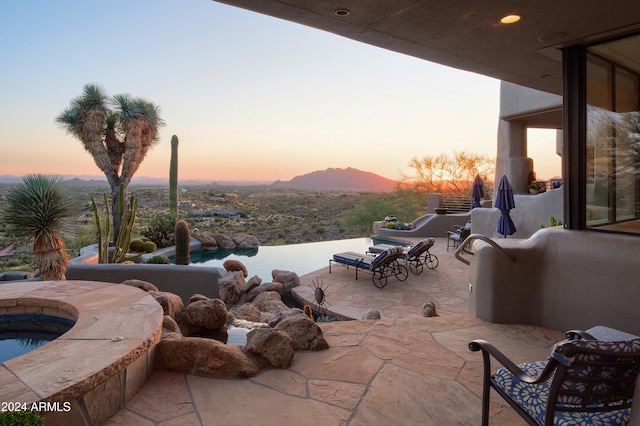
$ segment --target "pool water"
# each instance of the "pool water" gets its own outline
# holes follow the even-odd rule
[[[32,351],[55,339],[70,329],[76,323],[73,320],[40,314],[21,314],[19,315],[0,315],[0,363]]]
[[[249,277],[257,275],[265,282],[272,280],[271,271],[275,269],[291,271],[300,276],[305,275],[328,266],[333,254],[348,251],[354,251],[364,254],[373,243],[371,238],[350,239],[277,246],[262,246],[256,249],[246,250],[237,250],[233,252],[219,250],[215,251],[196,251],[191,253],[190,259],[193,266],[211,266],[222,267],[225,260],[237,260],[243,263],[248,271]]]

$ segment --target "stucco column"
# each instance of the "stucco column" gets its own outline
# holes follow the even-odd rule
[[[508,121],[500,119],[498,127],[498,137],[496,163],[496,172],[495,179],[496,185],[505,173],[513,188],[514,192],[523,194],[527,192],[527,186],[530,172],[533,171],[533,160],[527,157],[527,128],[524,122],[516,120]]]

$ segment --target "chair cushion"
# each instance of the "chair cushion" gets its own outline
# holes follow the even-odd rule
[[[541,425],[544,424],[544,419],[549,392],[551,378],[545,382],[535,385],[528,384],[519,380],[505,368],[499,368],[492,377],[493,383],[505,393],[512,400],[521,407],[534,419]],[[630,409],[622,409],[608,412],[593,412],[587,413],[558,411],[555,415],[554,425],[626,425],[629,421]],[[546,365],[547,361],[520,363],[520,368],[527,374],[533,377],[538,377]]]

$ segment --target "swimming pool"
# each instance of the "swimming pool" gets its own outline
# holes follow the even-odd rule
[[[238,260],[246,266],[250,278],[256,274],[264,281],[272,281],[271,271],[275,269],[291,271],[301,276],[323,268],[329,266],[329,260],[335,253],[350,251],[365,253],[373,243],[371,238],[361,238],[275,246],[262,246],[256,249],[230,251],[197,251],[191,252],[191,266],[211,266],[222,267],[225,260]]]

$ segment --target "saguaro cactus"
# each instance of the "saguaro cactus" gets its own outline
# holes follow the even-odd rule
[[[171,155],[169,177],[170,190],[169,195],[169,207],[171,215],[177,218],[177,193],[178,171],[178,137],[175,135],[173,135],[171,141]]]
[[[174,237],[175,241],[175,258],[174,260],[176,265],[189,265],[190,261],[190,232],[189,227],[187,222],[183,220],[176,221]]]

